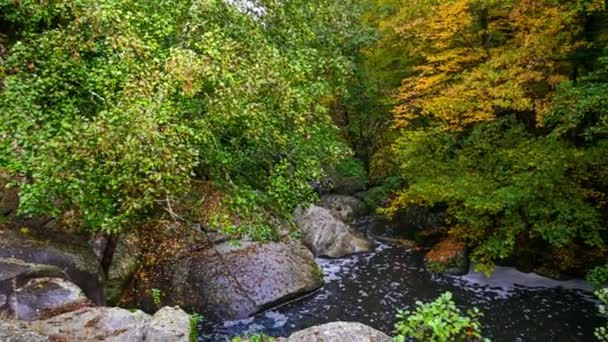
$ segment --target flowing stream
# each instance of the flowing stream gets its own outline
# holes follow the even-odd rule
[[[439,275],[428,272],[423,266],[423,254],[377,241],[376,252],[356,255],[341,259],[317,259],[325,274],[325,286],[308,296],[244,320],[217,322],[205,322],[201,327],[201,341],[229,341],[231,337],[244,334],[263,333],[272,336],[287,336],[294,332],[314,325],[337,321],[358,321],[391,335],[397,309],[413,309],[416,301],[431,301],[445,291],[451,291],[458,306],[463,309],[478,307],[484,314],[482,321],[485,335],[495,341],[594,341],[593,329],[605,322],[598,313],[597,306],[587,284],[579,280],[561,282],[530,274],[522,273],[511,268],[499,267],[491,278],[472,272],[462,277]]]

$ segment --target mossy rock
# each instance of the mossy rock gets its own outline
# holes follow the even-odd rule
[[[91,247],[84,243],[79,245],[62,243],[55,240],[45,239],[38,239],[28,234],[24,234],[9,230],[0,230],[0,258],[11,258],[20,260],[24,262],[29,263],[54,266],[64,271],[75,284],[82,288],[88,298],[99,304],[105,303],[104,289],[105,278],[100,264]]]
[[[19,191],[17,187],[13,184],[14,178],[6,171],[0,168],[0,216],[5,216],[13,214],[17,210],[19,203]]]
[[[450,237],[442,241],[431,249],[425,256],[425,263],[428,269],[434,272],[456,275],[463,275],[469,272],[469,261],[465,244],[458,240]]]
[[[179,306],[209,316],[224,319],[244,318],[259,311],[314,290],[322,285],[322,277],[311,253],[299,241],[292,241],[265,243],[249,242],[212,244],[203,232],[182,223],[166,221],[158,221],[140,229],[142,250],[139,269],[135,272],[130,291],[125,291],[120,303],[123,306],[136,306],[148,312],[152,312],[158,309],[159,305]],[[158,293],[156,301],[153,297],[153,292]]]

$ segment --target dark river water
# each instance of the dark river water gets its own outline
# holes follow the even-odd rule
[[[462,277],[444,276],[430,273],[423,267],[423,254],[387,244],[378,243],[375,253],[357,255],[335,260],[321,259],[316,260],[325,272],[325,284],[318,292],[245,320],[220,322],[205,322],[200,328],[201,336],[200,341],[228,341],[234,336],[252,333],[264,333],[271,336],[287,336],[296,331],[314,325],[337,321],[357,321],[373,327],[391,335],[394,326],[396,309],[412,309],[417,301],[431,301],[445,291],[451,291],[458,306],[462,309],[477,307],[485,314],[482,321],[484,335],[496,341],[594,341],[593,329],[605,322],[597,312],[597,304],[590,293],[584,290],[586,284],[581,281],[558,282],[531,274],[522,273],[509,268],[498,268],[495,274],[489,279],[472,272]]]

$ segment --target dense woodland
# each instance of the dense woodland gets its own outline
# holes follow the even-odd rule
[[[591,267],[606,259],[605,249],[606,243],[607,118],[605,113],[606,75],[605,41],[607,24],[604,1],[407,1],[380,5],[377,25],[385,36],[367,50],[374,66],[383,65],[384,69],[372,70],[382,80],[390,68],[403,71],[405,77],[396,90],[391,112],[391,125],[382,131],[391,136],[386,147],[381,143],[372,158],[371,173],[379,179],[390,175],[377,175],[388,169],[382,166],[389,159],[395,164],[394,172],[403,183],[385,212],[390,214],[410,205],[445,206],[451,234],[465,241],[473,249],[472,256],[479,266],[490,271],[493,263],[514,256],[548,264],[560,271]]]
[[[20,215],[60,215],[66,211],[75,212],[82,229],[110,235],[120,234],[162,211],[184,220],[192,199],[185,199],[196,183],[201,194],[196,201],[208,203],[207,224],[235,238],[247,237],[262,241],[278,239],[277,222],[286,222],[296,236],[292,214],[298,206],[316,201],[319,186],[330,177],[350,177],[375,189],[367,202],[377,207],[377,214],[396,219],[411,206],[445,213],[441,234],[465,242],[476,268],[490,274],[495,264],[517,264],[555,276],[586,276],[599,286],[608,280],[608,14],[605,0],[261,0],[255,3],[211,0],[58,0],[54,1],[0,0],[0,167],[11,175],[20,189]]]
[[[234,228],[236,234],[246,233],[268,239],[273,237],[262,210],[287,215],[300,203],[313,200],[309,182],[320,177],[324,168],[348,153],[328,115],[330,105],[346,92],[346,81],[353,65],[346,54],[357,32],[349,2],[334,4],[330,1],[313,6],[305,1],[269,1],[260,14],[219,1],[167,1],[153,2],[131,1],[3,1],[1,6],[6,44],[10,52],[3,57],[2,124],[2,164],[27,178],[22,190],[22,210],[28,213],[57,213],[68,208],[77,210],[88,228],[110,233],[119,231],[141,218],[155,205],[167,206],[196,179],[205,179],[229,192],[225,207],[242,215],[243,225]]]

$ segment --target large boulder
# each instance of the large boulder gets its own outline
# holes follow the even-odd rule
[[[312,206],[307,209],[299,208],[296,212],[296,222],[304,234],[303,239],[304,244],[312,250],[315,255],[337,258],[356,253],[372,251],[373,245],[367,240],[354,234],[348,225],[331,214],[330,210],[316,206]]]
[[[59,242],[48,240],[40,240],[27,235],[9,230],[0,230],[0,258],[9,258],[21,260],[26,263],[47,265],[54,266],[64,271],[70,280],[79,286],[90,299],[99,304],[103,304],[104,300],[103,289],[103,285],[104,279],[100,264],[97,258],[90,247],[85,245],[81,246],[73,244],[64,244]]]
[[[44,277],[67,278],[67,274],[62,270],[55,266],[39,264],[29,263],[17,259],[9,258],[0,258],[0,294],[5,294],[9,293],[16,287],[20,286],[31,279]],[[2,302],[0,302],[1,307]]]
[[[175,342],[188,342],[190,337],[190,317],[187,313],[180,309],[175,307],[164,307],[154,314],[148,324],[145,341],[152,342],[164,342],[168,341]]]
[[[429,269],[435,272],[439,272],[454,275],[463,275],[469,272],[469,262],[465,244],[455,238],[449,237],[432,248],[425,256],[425,263]]]
[[[261,244],[248,242],[235,246],[226,243],[216,246],[202,255],[198,260],[193,259],[191,264],[193,273],[191,278],[206,298],[206,306],[223,318],[243,318],[288,299],[313,291],[322,285],[322,272],[316,263],[312,254],[298,241]]]
[[[27,263],[21,260],[9,258],[0,258],[0,315],[15,317],[13,301],[16,295],[15,291],[33,279],[49,277],[57,279],[66,279],[68,276],[62,270],[55,266]]]
[[[35,332],[11,322],[4,320],[0,320],[0,341],[7,342],[45,342],[50,341],[48,337],[39,334]]]
[[[389,336],[381,332],[363,324],[355,322],[334,322],[308,328],[295,333],[286,339],[282,338],[277,341],[281,342],[368,342],[387,342],[391,340]]]
[[[245,242],[235,244],[211,238],[198,227],[179,222],[158,220],[149,223],[133,232],[134,237],[127,237],[122,247],[120,241],[109,273],[110,285],[114,280],[131,278],[123,291],[117,284],[115,293],[120,297],[119,304],[123,306],[135,306],[153,313],[160,305],[179,306],[219,318],[242,318],[318,288],[322,283],[322,273],[309,250],[300,241],[289,241],[266,243]],[[131,275],[133,268],[138,269]]]
[[[47,336],[52,340],[65,341],[121,341],[130,342],[143,341],[145,336],[145,330],[150,320],[149,316],[141,311],[131,312],[127,310],[118,308],[96,307],[90,307],[62,314],[49,319],[25,323],[24,326],[42,335]]]
[[[224,319],[243,318],[284,301],[314,290],[322,285],[322,273],[316,263],[312,254],[299,241],[265,243],[243,242],[239,244],[222,243],[209,248],[190,249],[190,253],[169,257],[164,257],[148,270],[144,269],[137,274],[135,294],[137,305],[151,311],[158,304],[153,301],[153,290],[160,295],[160,299],[163,305],[178,305],[212,316]]]
[[[52,341],[76,341],[141,342],[146,341],[187,342],[190,335],[189,315],[179,308],[162,308],[153,317],[139,310],[134,312],[120,308],[98,307],[89,307],[52,317],[48,319],[29,322],[19,322],[19,328],[32,331],[39,335],[46,336]]]
[[[52,316],[79,308],[89,306],[91,303],[78,286],[66,280],[58,278],[35,278],[30,280],[25,284],[15,289],[12,295],[8,298],[8,302],[15,319],[29,321],[36,320]]]
[[[366,214],[367,212],[367,207],[365,203],[356,197],[345,195],[330,194],[332,195],[322,195],[319,202],[319,206],[327,209],[337,218],[345,222],[352,222],[357,218]]]

